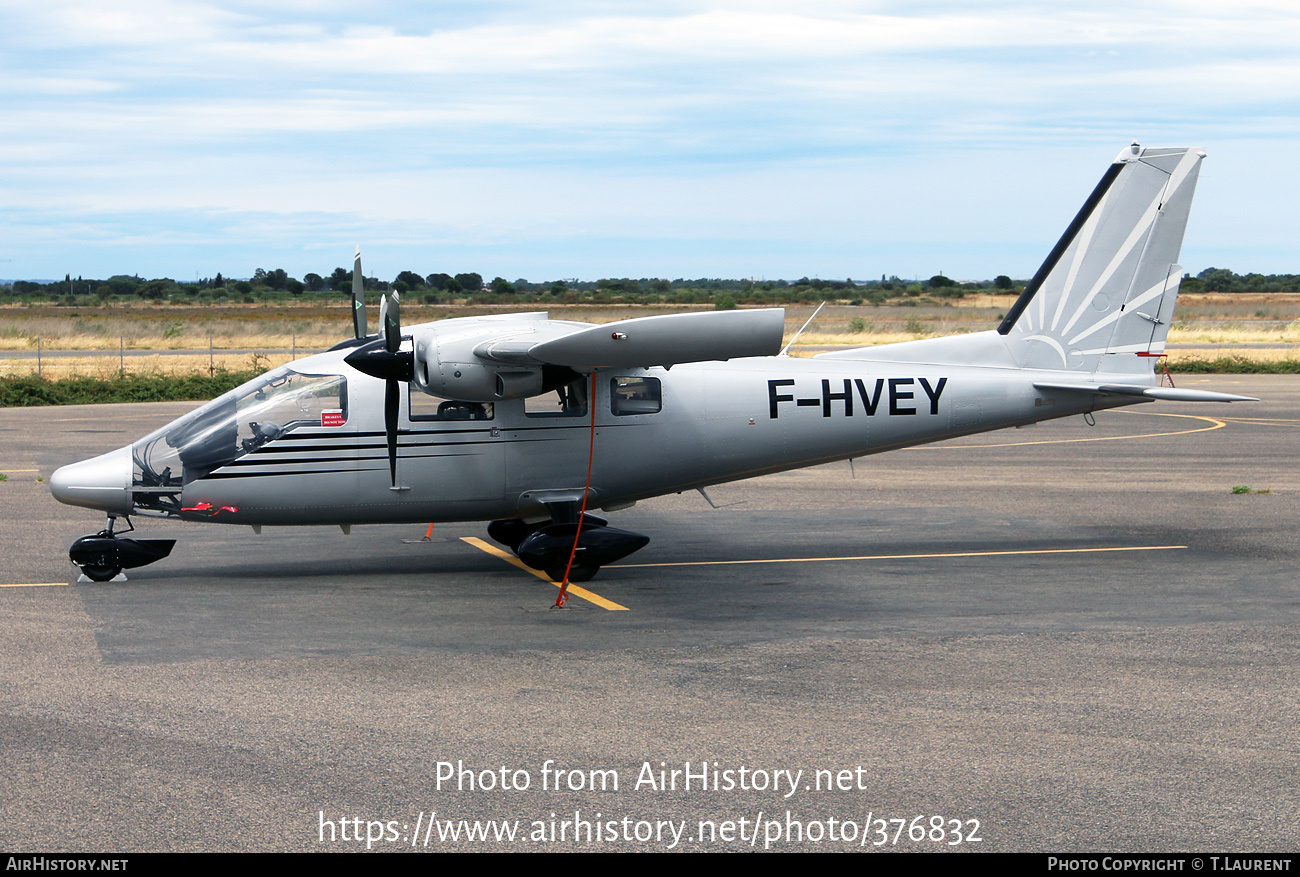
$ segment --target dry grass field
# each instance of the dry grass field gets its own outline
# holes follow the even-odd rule
[[[200,307],[139,305],[85,308],[7,306],[0,309],[0,375],[40,373],[52,377],[130,373],[183,373],[213,369],[244,370],[253,365],[251,351],[259,352],[258,366],[271,366],[324,349],[351,334],[348,304],[330,306],[238,305]],[[1178,319],[1170,331],[1170,361],[1236,356],[1261,361],[1300,359],[1300,294],[1238,295],[1200,294],[1180,297]],[[840,347],[866,346],[994,328],[1016,297],[1005,295],[974,295],[942,305],[921,299],[917,306],[828,304],[791,351],[797,356]],[[679,306],[541,305],[556,319],[601,323],[630,317],[708,308]],[[530,310],[525,306],[476,308],[465,305],[409,305],[403,307],[403,322],[410,324],[478,314]],[[812,314],[813,306],[788,306],[786,322],[787,341]],[[370,326],[377,326],[376,308],[371,307]]]

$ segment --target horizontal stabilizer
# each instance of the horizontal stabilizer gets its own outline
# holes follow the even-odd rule
[[[549,340],[535,341],[525,338],[495,339],[476,346],[474,353],[484,359],[515,364],[537,364],[558,365],[578,369],[647,367],[758,356],[774,356],[780,351],[784,328],[784,309],[768,309],[721,311],[641,317],[577,330]]]
[[[1209,391],[1168,387],[1152,387],[1136,385],[1101,384],[1075,384],[1035,382],[1034,387],[1041,390],[1055,390],[1106,395],[1141,396],[1153,399],[1172,401],[1204,402],[1261,401],[1257,398]]]

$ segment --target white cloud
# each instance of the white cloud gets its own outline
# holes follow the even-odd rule
[[[863,237],[921,236],[948,220],[916,205],[943,193],[949,203],[991,200],[983,174],[1008,160],[1061,170],[1095,152],[1104,160],[1131,137],[1166,143],[1258,142],[1262,153],[1296,140],[1300,77],[1300,17],[1289,3],[1132,2],[1050,5],[990,2],[675,2],[317,3],[295,0],[192,2],[186,0],[54,1],[38,4],[0,3],[8,26],[0,38],[0,102],[9,135],[0,141],[0,194],[10,206],[88,216],[123,211],[188,216],[215,241],[245,235],[252,248],[263,242],[248,224],[223,225],[213,217],[250,211],[310,246],[313,218],[387,236],[437,235],[467,247],[517,240],[563,240],[579,275],[591,254],[582,242],[614,234],[641,241],[682,233],[699,240],[780,239],[811,251],[857,224]],[[977,231],[1028,227],[1009,197]],[[855,190],[864,208],[836,196]]]
[[[116,0],[108,4],[101,0],[42,0],[38,3],[4,2],[7,38],[42,48],[93,47],[99,46],[113,48],[175,45],[179,41],[213,39],[246,21],[242,15],[220,8],[219,4],[195,2],[191,0]]]

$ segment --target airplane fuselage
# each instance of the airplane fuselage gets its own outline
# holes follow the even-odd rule
[[[546,503],[581,500],[593,443],[591,409],[512,398],[477,408],[473,419],[413,419],[406,393],[402,400],[395,485],[391,482],[384,435],[382,382],[344,366],[340,351],[296,361],[287,372],[332,382],[339,396],[322,415],[310,409],[293,429],[237,454],[208,450],[171,462],[172,491],[156,483],[164,467],[149,456],[185,443],[175,437],[223,410],[232,422],[207,426],[205,436],[220,435],[233,451],[239,434],[255,434],[259,408],[242,415],[227,396],[134,445],[130,456],[117,451],[113,466],[133,465],[133,474],[120,473],[122,489],[79,503],[125,514],[151,514],[238,524],[344,524],[481,520],[545,514]],[[1003,427],[1019,425],[1145,399],[1101,399],[1039,391],[1032,384],[1051,372],[886,362],[768,357],[647,369],[595,371],[595,427],[589,507],[615,509],[649,497]],[[651,399],[627,400],[628,388]],[[582,389],[589,393],[593,378],[582,377]]]

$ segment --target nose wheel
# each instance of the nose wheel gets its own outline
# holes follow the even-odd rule
[[[176,540],[140,540],[124,537],[114,532],[117,517],[110,514],[106,528],[96,533],[79,538],[70,547],[69,556],[72,563],[77,566],[88,579],[97,582],[108,582],[117,577],[123,570],[143,566],[168,557]],[[128,533],[135,530],[127,518]]]
[[[79,567],[84,575],[93,582],[101,583],[111,581],[119,575],[123,570],[119,567],[87,564]]]

